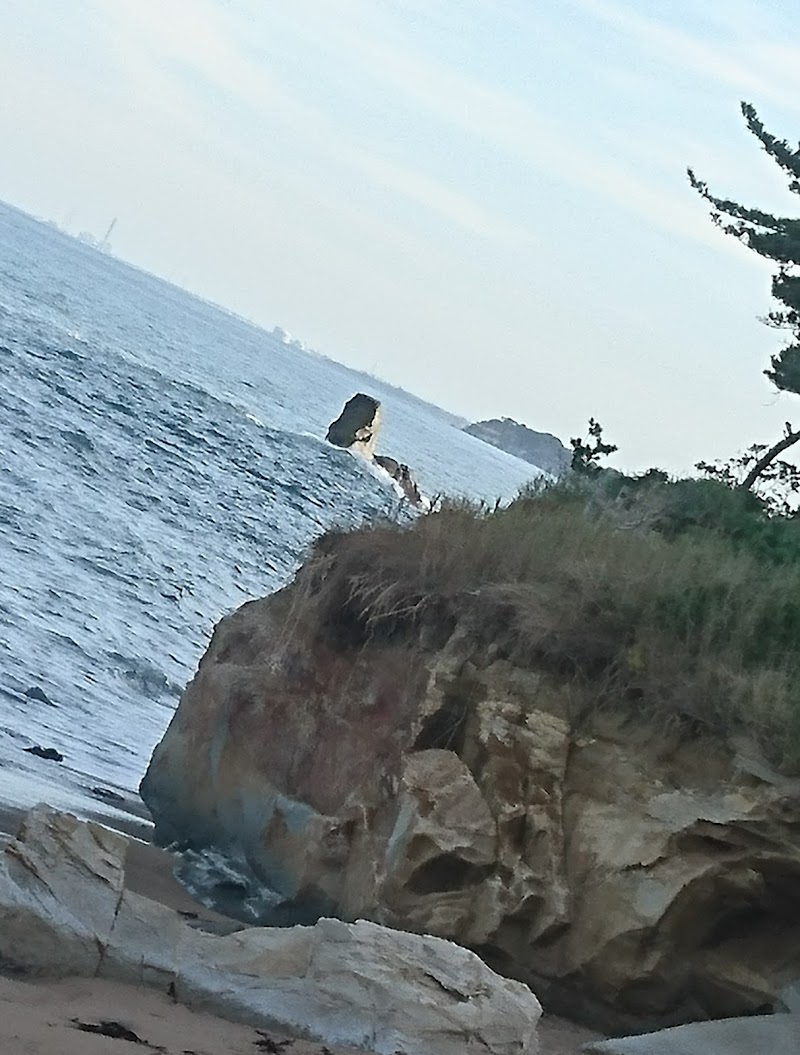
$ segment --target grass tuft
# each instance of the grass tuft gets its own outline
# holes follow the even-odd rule
[[[344,647],[359,647],[368,641],[389,640],[441,647],[459,623],[469,620],[478,648],[491,643],[495,653],[527,668],[546,670],[560,679],[579,682],[599,706],[616,706],[658,719],[683,719],[721,736],[745,731],[787,772],[800,771],[800,524],[775,525],[761,508],[723,486],[707,481],[666,482],[660,474],[651,487],[559,486],[525,494],[505,508],[486,509],[463,503],[451,504],[405,528],[381,523],[349,532],[331,532],[319,539],[301,576],[305,581],[304,604],[312,604],[320,624]]]

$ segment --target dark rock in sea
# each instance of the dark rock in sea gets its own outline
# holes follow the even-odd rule
[[[30,753],[41,758],[58,762],[62,762],[64,757],[60,752],[55,749],[50,747],[44,748],[39,745],[35,745],[32,747],[23,749],[26,753]]]
[[[106,802],[113,804],[122,804],[125,800],[123,796],[118,793],[106,788],[97,786],[89,789],[92,796]]]
[[[538,467],[555,475],[562,473],[570,464],[571,453],[555,435],[538,432],[509,418],[483,420],[466,426],[463,431]]]
[[[347,402],[338,418],[329,426],[326,437],[327,441],[337,446],[355,450],[367,457],[373,456],[381,421],[381,404],[377,399],[363,393],[357,393]]]
[[[180,696],[181,687],[170,681],[163,672],[147,660],[139,657],[126,656],[118,652],[113,651],[108,653],[109,658],[122,677],[133,685],[143,694],[152,699],[159,699],[166,695]],[[170,595],[162,591],[161,596],[167,597]],[[174,599],[179,599],[180,594],[176,594]]]
[[[41,688],[37,686],[32,686],[24,691],[24,696],[29,699],[43,703],[50,706],[56,706],[53,702]]]
[[[374,461],[390,475],[402,488],[406,497],[411,503],[417,505],[422,503],[422,497],[419,488],[412,472],[408,466],[388,456],[374,455]]]
[[[395,459],[391,457],[383,455],[375,455],[374,459],[375,463],[385,470],[389,475],[396,479],[398,477],[400,470],[400,463]]]

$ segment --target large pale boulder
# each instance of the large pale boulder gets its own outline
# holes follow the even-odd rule
[[[411,1055],[461,1055],[472,1052],[518,1055],[537,1052],[536,1025],[542,1009],[527,986],[498,977],[474,954],[440,938],[405,934],[363,921],[352,924],[323,918],[311,927],[248,929],[223,938],[203,936],[183,947],[176,990],[179,998],[192,1005],[207,1006],[209,993],[213,998],[212,1007],[218,1007],[221,977],[226,979],[223,1010],[237,1018],[294,1029],[334,1044],[351,1045],[390,1055],[400,1050]]]
[[[26,968],[58,975],[96,973],[111,932],[123,888],[126,839],[97,824],[83,823],[68,814],[58,814],[42,807],[29,812],[16,838],[9,843],[0,859],[0,962],[18,962],[22,954]]]
[[[224,936],[191,926],[178,912],[125,888],[127,840],[96,825],[40,807],[30,814],[20,833],[0,857],[0,955],[5,962],[50,973],[93,975],[166,987],[171,984],[179,1001],[262,1027],[276,1027],[332,1044],[355,1045],[385,1055],[401,1050],[408,1055],[536,1055],[536,1025],[542,1009],[527,986],[495,975],[475,954],[439,938],[398,932],[367,922],[348,923],[326,918],[309,927],[243,929]]]
[[[347,401],[339,417],[331,423],[327,431],[326,440],[337,446],[354,450],[370,459],[374,454],[381,422],[381,405],[378,400],[364,393],[358,393]]]
[[[356,614],[344,604],[321,617],[313,599],[325,580],[325,558],[278,595],[246,605],[220,623],[161,743],[156,748],[141,791],[155,819],[157,839],[239,855],[274,891],[279,911],[305,923],[327,914],[438,935],[475,949],[496,970],[529,983],[553,1008],[608,1030],[654,1028],[692,1019],[738,1015],[782,1006],[781,990],[800,975],[800,843],[800,786],[725,743],[590,708],[574,682],[508,662],[483,631],[481,601],[459,615],[419,619],[403,634],[360,629]]]

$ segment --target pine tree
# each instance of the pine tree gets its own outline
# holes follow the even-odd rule
[[[599,473],[603,468],[599,463],[600,459],[612,454],[618,450],[617,445],[608,443],[603,440],[603,432],[601,424],[593,418],[589,418],[588,437],[585,441],[579,437],[570,438],[570,443],[573,450],[571,462],[571,470],[584,475],[593,475]]]
[[[707,184],[688,169],[690,185],[712,206],[711,220],[726,233],[734,236],[759,255],[775,262],[778,266],[772,281],[772,293],[780,306],[768,314],[765,321],[773,327],[790,331],[790,343],[771,357],[771,363],[765,374],[779,390],[800,395],[800,248],[800,218],[780,217],[712,195]],[[749,130],[760,142],[764,149],[789,178],[789,190],[800,196],[800,143],[794,151],[786,141],[778,139],[766,131],[753,106],[742,102],[741,109]],[[750,488],[778,455],[800,439],[800,430],[789,426],[785,435],[754,464],[741,485]]]

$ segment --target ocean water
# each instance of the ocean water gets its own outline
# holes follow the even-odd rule
[[[269,333],[0,203],[0,801],[22,806],[43,800],[85,812],[105,788],[131,797],[219,618],[240,604],[278,588],[289,579],[311,540],[327,527],[356,524],[378,516],[410,516],[387,481],[377,477],[363,461],[324,442],[326,428],[355,390],[369,391],[385,404],[380,450],[414,467],[423,492],[507,499],[536,473],[532,467],[461,432],[457,418],[421,400],[302,348],[279,331]],[[25,751],[35,745],[60,751],[64,761],[45,760]]]

